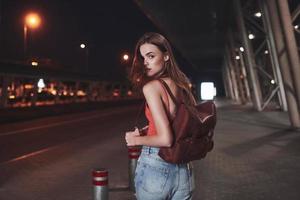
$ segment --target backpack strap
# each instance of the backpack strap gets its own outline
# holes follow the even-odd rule
[[[170,96],[173,102],[175,103],[176,107],[180,104],[179,103],[171,91],[171,90],[168,85],[164,80],[160,79],[158,79],[162,84],[165,88]]]
[[[160,82],[163,88],[165,94],[167,99],[167,108],[170,113],[170,106],[169,103],[170,105],[169,100],[169,96],[167,91],[166,90],[165,86],[163,85],[162,84],[161,82]]]

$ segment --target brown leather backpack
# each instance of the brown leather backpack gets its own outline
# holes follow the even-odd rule
[[[175,118],[171,120],[172,128],[172,132],[174,135],[174,141],[171,147],[161,147],[158,155],[167,162],[179,164],[182,163],[186,163],[190,161],[197,160],[204,158],[208,152],[212,150],[214,145],[213,138],[214,130],[216,123],[216,109],[215,105],[213,101],[206,101],[196,105],[194,109],[195,113],[190,111],[186,105],[183,101],[178,102],[172,93],[169,87],[164,81],[160,79],[160,81],[164,86],[167,91],[177,107]]]

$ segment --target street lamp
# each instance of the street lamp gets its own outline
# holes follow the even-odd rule
[[[30,13],[25,16],[24,27],[24,57],[26,60],[27,48],[27,40],[28,28],[34,29],[38,28],[41,22],[41,20],[40,16],[36,13]]]
[[[129,57],[128,54],[124,54],[123,56],[123,60],[126,61],[130,58]]]
[[[255,35],[251,33],[248,35],[249,40],[250,39],[251,40],[255,38]]]
[[[120,68],[120,71],[122,75],[125,74],[126,76],[126,80],[129,80],[129,77],[128,77],[130,73],[130,55],[127,53],[123,53],[121,56],[121,66],[124,66]]]
[[[262,13],[260,12],[256,12],[254,15],[255,17],[260,18],[262,15]]]
[[[89,67],[89,49],[86,44],[82,44],[84,43],[80,44],[80,48],[85,49],[86,57],[86,71],[88,74],[89,69],[88,71]]]
[[[81,44],[80,46],[81,48],[85,48],[85,44]]]
[[[32,61],[31,64],[33,66],[38,66],[38,62],[36,61]]]

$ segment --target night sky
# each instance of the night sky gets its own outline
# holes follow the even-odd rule
[[[33,31],[29,31],[28,42],[28,53],[30,57],[42,59],[49,59],[61,66],[59,70],[78,72],[84,73],[86,56],[85,51],[78,46],[82,43],[86,43],[89,48],[89,73],[102,77],[113,77],[117,79],[122,76],[118,69],[124,65],[121,60],[122,53],[128,53],[132,56],[135,44],[138,39],[144,32],[151,31],[158,31],[133,1],[127,0],[107,1],[89,0],[0,0],[1,8],[0,7],[1,20],[0,29],[1,33],[0,38],[0,60],[17,61],[23,60],[23,26],[25,14],[30,11],[35,11],[39,13],[42,18],[42,23],[40,27]]]

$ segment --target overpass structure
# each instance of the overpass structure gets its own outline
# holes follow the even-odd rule
[[[224,86],[226,96],[241,104],[252,103],[254,108],[259,111],[271,108],[278,108],[289,113],[290,122],[292,127],[300,127],[299,107],[300,103],[300,65],[299,56],[300,34],[300,2],[295,0],[241,0],[211,1],[190,1],[184,2],[177,0],[171,2],[146,0],[136,2],[145,13],[161,30],[190,62],[192,67],[197,71],[192,78],[197,79],[216,81],[218,89]],[[222,76],[223,82],[218,83],[217,76]]]

